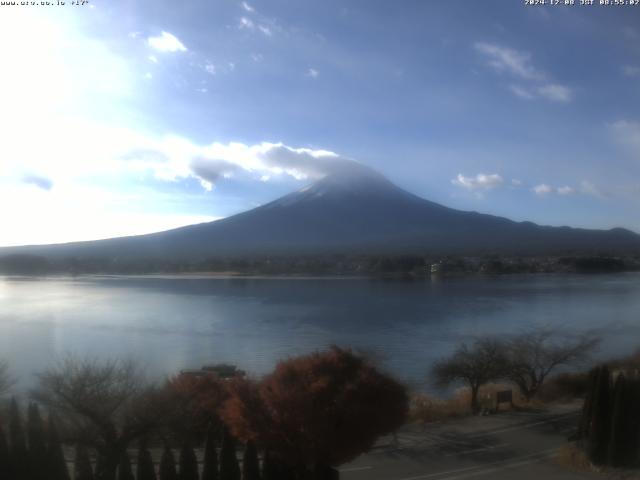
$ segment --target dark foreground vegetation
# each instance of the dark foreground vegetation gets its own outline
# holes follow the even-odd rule
[[[160,385],[147,384],[134,364],[129,362],[99,362],[69,358],[39,375],[38,386],[31,392],[25,421],[19,404],[14,400],[0,422],[0,478],[10,480],[86,480],[90,479],[111,480],[214,480],[279,480],[334,479],[339,477],[336,467],[369,450],[379,436],[393,432],[405,422],[409,403],[407,392],[401,384],[377,370],[365,359],[349,351],[335,347],[327,351],[290,359],[279,363],[271,374],[258,381],[248,378],[241,371],[225,366],[181,373]],[[64,451],[74,449],[72,468],[66,464]],[[46,422],[41,415],[41,407],[49,412]]]
[[[593,465],[620,468],[636,468],[640,466],[640,353],[627,358],[594,368],[589,372],[587,394],[583,407],[578,431],[575,436],[576,446]]]
[[[243,257],[220,257],[186,261],[148,258],[138,259],[123,257],[108,258],[100,257],[64,257],[51,259],[42,256],[25,254],[13,254],[0,257],[0,273],[18,275],[75,274],[133,274],[218,272],[251,275],[302,275],[306,274],[321,275],[370,275],[374,276],[397,275],[419,277],[433,275],[540,273],[595,273],[640,271],[640,256],[612,256],[607,254],[550,256],[507,256],[497,255],[461,256],[403,255],[315,255],[298,256],[294,255]]]
[[[410,396],[404,386],[376,368],[369,358],[335,346],[328,350],[281,361],[270,374],[256,381],[232,365],[217,365],[184,371],[159,384],[147,383],[135,363],[124,361],[96,361],[68,357],[41,373],[27,399],[11,400],[0,414],[0,479],[12,480],[309,480],[339,479],[337,467],[370,450],[379,437],[394,433],[408,421],[427,422],[449,418],[434,416],[434,404],[418,393]],[[574,438],[574,447],[592,464],[634,468],[640,466],[640,354],[587,371],[588,360],[598,341],[593,334],[567,337],[547,328],[535,328],[507,338],[480,338],[460,345],[451,355],[438,361],[430,370],[432,382],[444,386],[463,384],[464,413],[486,413],[496,407],[494,395],[487,406],[487,392],[514,390],[511,408],[538,408],[547,401],[585,399],[581,420]],[[6,365],[0,365],[0,396],[9,391],[11,384]],[[451,401],[441,400],[438,408],[444,409]]]

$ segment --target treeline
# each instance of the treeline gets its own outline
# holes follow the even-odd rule
[[[382,273],[418,273],[423,275],[430,259],[419,256],[404,255],[392,256],[355,256],[333,255],[295,256],[220,257],[197,260],[184,261],[153,258],[138,259],[97,257],[93,258],[69,258],[49,259],[42,256],[21,254],[0,257],[0,273],[11,274],[34,275],[52,273],[80,274],[84,273],[131,274],[167,273],[229,272],[245,274],[283,274],[356,275]]]
[[[241,371],[228,366],[183,372],[160,384],[148,384],[133,362],[84,360],[70,357],[38,375],[37,386],[31,391],[25,429],[22,414],[15,399],[0,423],[0,478],[10,480],[153,480],[333,480],[339,478],[337,467],[371,449],[378,437],[393,432],[405,422],[409,406],[408,394],[404,386],[376,369],[367,359],[348,350],[333,348],[280,362],[272,373],[259,380],[250,379]],[[39,416],[42,406],[50,412],[46,423]],[[73,459],[64,456],[73,449]]]
[[[17,275],[76,274],[135,274],[223,272],[244,274],[291,275],[395,275],[423,277],[432,274],[459,274],[482,273],[487,274],[572,272],[583,273],[634,271],[640,270],[640,257],[614,257],[605,255],[587,256],[536,257],[487,255],[481,256],[388,255],[275,255],[269,256],[219,257],[196,260],[170,260],[165,258],[85,257],[48,258],[43,256],[23,254],[13,254],[0,257],[0,273]]]

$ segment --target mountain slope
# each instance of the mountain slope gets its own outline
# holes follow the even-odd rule
[[[346,253],[395,253],[418,252],[441,253],[509,253],[532,254],[591,253],[599,251],[614,253],[640,253],[640,236],[625,229],[599,230],[539,226],[529,222],[516,222],[500,217],[452,209],[423,199],[401,189],[373,170],[355,163],[340,173],[328,176],[310,186],[255,209],[217,221],[148,235],[51,246],[40,246],[0,249],[0,253],[29,253],[57,257],[61,256],[138,258],[153,257],[184,259],[196,259],[220,255]]]

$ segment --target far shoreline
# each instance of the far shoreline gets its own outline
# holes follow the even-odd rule
[[[399,254],[382,253],[376,254],[353,254],[278,255],[261,255],[237,257],[217,257],[194,259],[161,257],[48,257],[36,255],[14,254],[0,257],[0,274],[32,276],[61,275],[75,276],[89,274],[96,275],[161,276],[217,278],[282,277],[302,278],[307,277],[417,279],[458,276],[557,273],[569,273],[590,274],[640,271],[640,255],[628,255],[602,253],[551,255],[509,255],[505,254],[445,255],[411,253]]]
[[[639,274],[640,270],[628,270],[624,271],[600,272],[568,272],[564,271],[544,272],[485,273],[472,272],[459,274],[409,275],[400,274],[394,275],[321,274],[281,273],[204,272],[180,272],[144,273],[90,272],[76,273],[62,272],[39,274],[20,274],[0,272],[0,279],[15,280],[42,280],[125,279],[170,280],[244,280],[288,280],[311,281],[315,280],[332,281],[340,281],[361,280],[391,282],[433,282],[470,279],[487,279],[529,277],[578,277],[615,276],[633,274]]]

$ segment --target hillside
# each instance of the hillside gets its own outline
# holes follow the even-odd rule
[[[17,253],[39,255],[51,258],[71,257],[82,258],[157,258],[183,260],[195,260],[218,256],[285,255],[376,253],[392,254],[413,253],[436,254],[519,254],[526,255],[596,253],[636,254],[640,252],[640,236],[626,229],[596,230],[542,226],[529,222],[515,222],[501,217],[452,209],[416,196],[398,187],[373,170],[355,163],[343,172],[326,177],[307,187],[252,210],[220,220],[147,235],[59,245],[0,248],[0,255]]]

